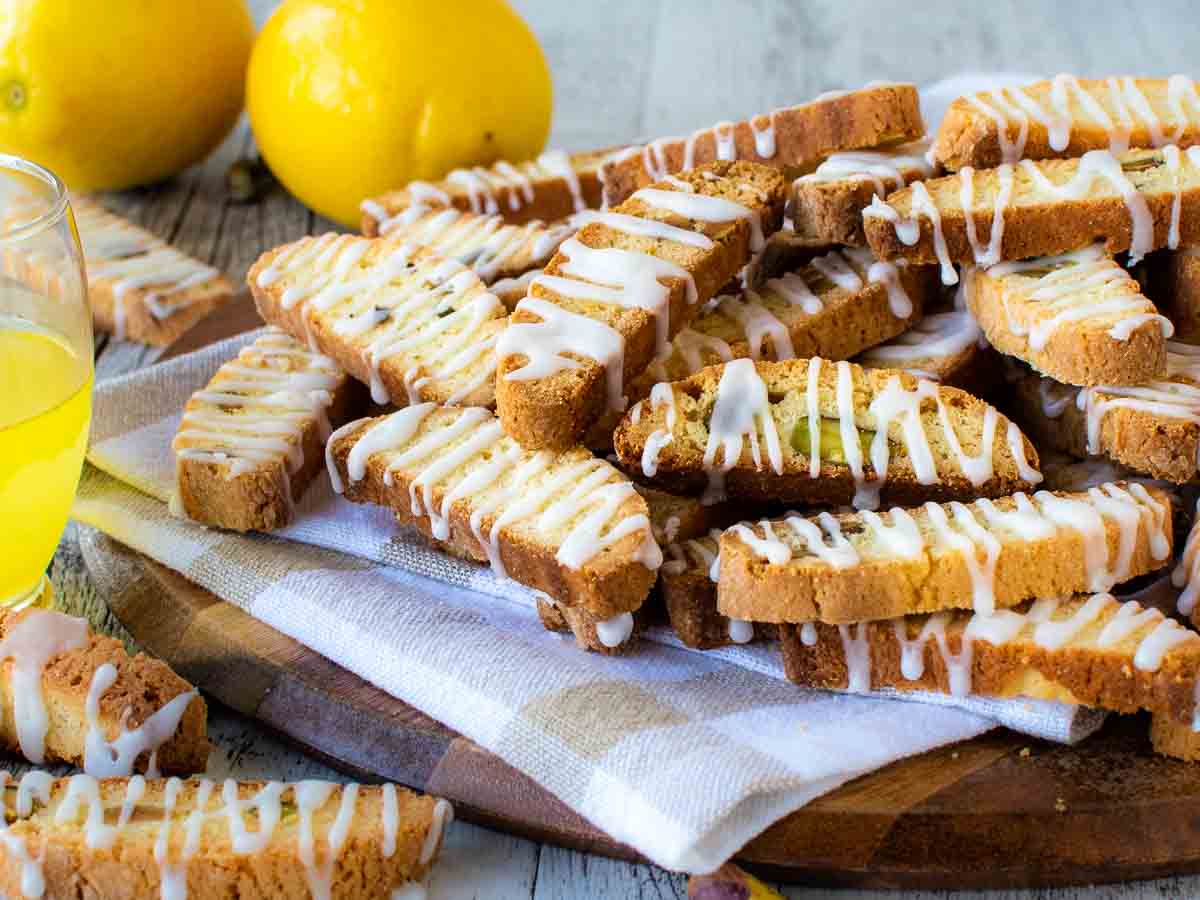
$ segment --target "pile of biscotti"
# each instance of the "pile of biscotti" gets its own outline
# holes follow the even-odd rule
[[[642,625],[663,619],[693,648],[771,639],[797,685],[858,691],[877,688],[1052,699],[1153,716],[1156,747],[1179,756],[1200,754],[1192,729],[1200,686],[1200,638],[1189,621],[1200,576],[1200,537],[1185,541],[1200,450],[1200,349],[1185,342],[1200,333],[1200,146],[1200,93],[1189,78],[1080,80],[1067,77],[957,99],[930,137],[912,84],[881,83],[641,145],[456,171],[437,183],[415,182],[363,204],[363,234],[310,237],[265,253],[248,274],[258,310],[273,330],[227,365],[188,403],[178,437],[177,513],[213,526],[266,531],[291,522],[296,497],[324,470],[348,500],[383,505],[445,552],[485,564],[537,592],[543,623],[604,654],[630,650]]]

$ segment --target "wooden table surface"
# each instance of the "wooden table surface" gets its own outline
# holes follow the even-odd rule
[[[969,5],[958,0],[806,0],[744,0],[722,3],[705,0],[605,0],[601,3],[565,3],[560,0],[513,0],[540,38],[555,77],[555,114],[551,145],[575,150],[677,132],[803,100],[822,91],[882,79],[928,82],[955,72],[1005,69],[1047,73],[1197,75],[1194,52],[1200,47],[1200,5],[1194,0],[1121,4],[1100,0],[1059,0],[1053,4],[1000,0]],[[110,197],[110,205],[239,281],[259,252],[286,241],[333,227],[279,190],[253,207],[233,205],[225,201],[221,178],[230,161],[253,150],[252,138],[244,122],[207,163],[160,187]],[[432,898],[685,898],[686,878],[662,871],[535,844],[462,823],[455,823],[432,883]],[[209,726],[219,747],[210,764],[212,774],[278,778],[337,777],[336,772],[286,747],[248,720],[213,708]],[[104,601],[89,583],[71,525],[50,570],[63,604],[105,623]],[[1121,899],[1200,896],[1200,877],[1101,888],[988,894],[1006,900],[1094,896]],[[156,352],[98,337],[97,376],[108,377],[154,362]],[[782,893],[798,899],[835,893],[788,886]],[[271,0],[250,0],[259,23],[276,4]],[[839,892],[847,900],[892,896],[883,892]],[[906,896],[942,897],[941,892]]]

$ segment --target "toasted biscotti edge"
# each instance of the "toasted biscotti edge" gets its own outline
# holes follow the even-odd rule
[[[94,279],[88,285],[88,296],[95,328],[117,338],[156,347],[168,347],[198,323],[234,299],[233,284],[222,274],[206,283],[170,295],[171,302],[180,302],[180,307],[162,320],[153,315],[146,303],[147,297],[154,293],[153,288],[133,288],[124,293],[119,300],[116,296],[112,282],[106,279]]]
[[[1151,716],[1150,725],[1150,737],[1152,746],[1155,752],[1161,755],[1189,762],[1200,762],[1200,731],[1196,731],[1192,722],[1181,722],[1170,716],[1162,713],[1156,713]]]

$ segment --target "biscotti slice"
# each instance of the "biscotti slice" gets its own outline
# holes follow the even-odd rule
[[[118,640],[91,632],[86,620],[43,609],[29,609],[19,612],[0,611],[0,701],[7,712],[0,720],[0,744],[39,765],[49,761],[70,763],[98,776],[128,775],[134,772],[187,774],[204,771],[210,746],[206,737],[206,707],[198,692],[164,663],[141,654],[130,658]]]
[[[1079,159],[1029,161],[976,172],[968,166],[955,175],[917,183],[888,196],[886,201],[876,199],[864,211],[864,227],[869,244],[881,259],[904,258],[915,264],[941,263],[944,283],[957,283],[953,263],[989,266],[998,262],[1066,253],[1091,244],[1100,236],[1110,254],[1128,250],[1134,261],[1157,249],[1200,241],[1200,146],[1183,150],[1170,146],[1155,150],[1135,150],[1116,156],[1104,150],[1092,150]]]
[[[402,188],[363,202],[362,230],[365,235],[375,236],[386,232],[388,222],[412,206],[418,205],[430,208],[453,208],[482,215],[499,215],[509,224],[524,224],[534,220],[555,221],[589,208],[599,208],[602,202],[601,163],[618,148],[605,149],[572,154],[551,150],[530,161],[518,163],[500,161],[486,168],[455,169],[439,182],[412,181]]]
[[[788,210],[796,234],[810,241],[861,247],[866,243],[862,221],[862,211],[877,197],[884,197],[914,181],[935,177],[941,169],[927,159],[928,141],[923,140],[893,147],[831,154],[813,172],[799,177],[792,184]]]
[[[506,224],[502,216],[477,214],[450,208],[431,208],[414,204],[383,222],[378,230],[378,235],[413,245],[427,247],[440,256],[458,261],[475,271],[485,283],[491,284],[502,279],[517,277],[532,269],[544,266],[564,240],[575,232],[575,228],[567,224],[548,226],[537,219],[521,225]]]
[[[847,504],[874,509],[882,498],[890,503],[1002,495],[1027,488],[1039,481],[1036,451],[1017,428],[992,407],[969,394],[894,370],[867,370],[845,361],[834,363],[815,358],[772,363],[739,360],[706,369],[687,379],[657,387],[648,400],[631,408],[614,435],[615,449],[624,466],[640,465],[645,476],[669,490],[684,493],[705,490],[706,501],[726,496],[775,503]]]
[[[1173,326],[1142,293],[1136,280],[1099,243],[1066,254],[998,264],[987,268],[973,268],[964,273],[965,301],[991,344],[1001,352],[1023,360],[1038,371],[1061,382],[1083,386],[1103,384],[1133,385],[1161,378],[1166,370],[1166,340],[1173,335]]]
[[[6,816],[16,820],[0,834],[0,891],[8,897],[119,897],[137,900],[172,898],[263,900],[317,898],[353,900],[424,897],[422,883],[438,852],[453,810],[445,800],[419,795],[391,784],[366,786],[310,780],[297,783],[127,778],[98,779],[83,775],[55,779],[45,772],[30,772],[14,783],[2,772]]]
[[[903,83],[875,83],[854,91],[830,91],[807,103],[779,109],[738,122],[721,122],[685,137],[665,137],[612,154],[601,169],[605,200],[609,206],[622,202],[638,188],[714,160],[747,160],[786,169],[807,170],[833,152],[911,141],[922,136],[925,130],[915,85]]]
[[[233,298],[233,284],[215,268],[177,250],[154,235],[85,198],[72,197],[72,205],[86,264],[89,298],[95,327],[119,340],[128,340],[155,346],[167,346],[210,313]],[[36,258],[29,262],[36,267]]]
[[[475,273],[455,261],[391,238],[373,238],[331,234],[305,238],[262,254],[246,276],[261,317],[336,362],[341,369],[369,386],[376,404],[433,402],[491,407],[495,403],[495,343],[507,323],[506,310]]]
[[[579,448],[560,453],[526,451],[504,434],[498,420],[486,410],[420,404],[386,417],[360,420],[335,432],[327,447],[327,462],[335,488],[355,502],[371,502],[391,508],[400,518],[474,559],[490,563],[496,573],[543,592],[560,604],[580,607],[618,631],[645,599],[662,559],[652,534],[646,504],[619,470]]]
[[[721,528],[740,520],[742,505],[731,503],[704,505],[699,497],[678,495],[635,483],[635,490],[646,501],[653,536],[661,546],[705,535],[715,528]]]
[[[332,429],[344,424],[365,400],[360,385],[339,369],[332,359],[314,353],[282,331],[270,327],[265,334],[220,368],[206,387],[192,395],[185,406],[180,426],[172,445],[176,460],[176,486],[171,502],[172,513],[207,525],[239,531],[268,531],[284,527],[294,521],[295,503],[324,466],[323,449]]]
[[[1121,602],[1108,593],[1040,600],[989,617],[962,611],[945,612],[851,625],[791,624],[779,628],[787,678],[804,687],[861,691],[881,688],[1052,700],[1127,713],[1147,710],[1190,726],[1196,706],[1196,684],[1200,671],[1200,636],[1152,608],[1143,608],[1136,600]]]
[[[1168,715],[1157,713],[1151,716],[1150,735],[1152,747],[1158,754],[1190,762],[1200,762],[1200,730],[1197,730],[1195,722],[1181,722]]]
[[[880,514],[870,512],[788,517],[732,526],[723,534],[720,551],[719,609],[726,616],[761,622],[800,622],[817,620],[837,624],[969,607],[985,615],[1032,598],[1104,590],[1167,565],[1172,545],[1172,508],[1167,493],[1136,483],[1114,483],[1076,493],[1020,493],[1000,499],[892,509]]]
[[[1193,343],[1200,343],[1200,244],[1192,244],[1154,254],[1147,259],[1148,281],[1146,292],[1160,310],[1173,322],[1177,339]]]
[[[983,387],[990,385],[1000,360],[988,358],[993,354],[972,314],[964,309],[927,314],[906,331],[890,340],[860,353],[853,361],[866,369],[899,369],[915,376],[976,393]]]
[[[544,273],[543,268],[532,269],[517,277],[500,279],[490,284],[490,290],[502,303],[509,312],[515,309],[517,305],[528,293],[533,281]]]
[[[786,183],[778,171],[746,162],[718,162],[639,191],[614,211],[599,214],[563,245],[516,309],[498,345],[497,408],[506,431],[528,449],[565,449],[577,445],[604,412],[624,410],[625,385],[668,347],[672,337],[698,314],[703,305],[736,275],[781,222]]]
[[[1182,485],[1200,475],[1197,456],[1200,451],[1200,347],[1168,340],[1165,379],[1132,386],[1102,385],[1080,389],[1028,372],[1015,376],[1009,396],[1023,427],[1049,447],[1078,457],[1101,454],[1138,472]]]
[[[987,168],[1020,160],[1077,157],[1090,150],[1107,149],[1118,153],[1132,147],[1188,146],[1200,142],[1200,96],[1192,79],[1178,74],[1168,79],[1116,77],[1083,81],[1070,74],[1060,74],[1053,79],[1019,87],[1007,87],[959,97],[949,106],[936,135],[933,154],[950,171],[964,167]]]

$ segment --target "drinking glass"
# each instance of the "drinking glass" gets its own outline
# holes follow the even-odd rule
[[[77,231],[64,184],[48,170],[18,157],[0,154],[0,535],[0,605],[13,608],[49,603],[50,592],[45,572],[65,526],[78,483],[89,432],[93,375],[93,343],[85,277]]]

